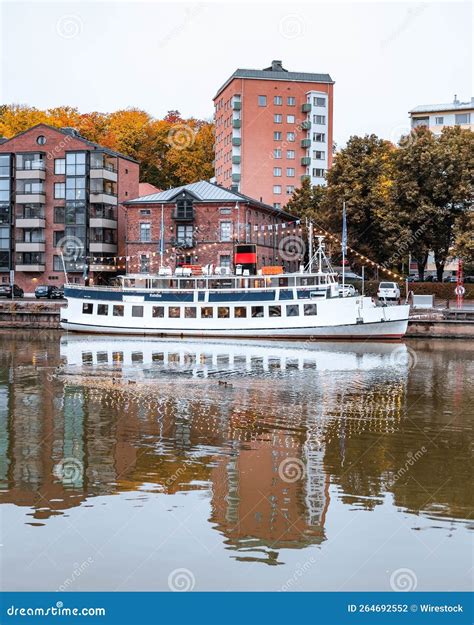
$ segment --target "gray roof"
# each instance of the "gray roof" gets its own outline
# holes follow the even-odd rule
[[[238,78],[265,80],[275,80],[288,81],[309,82],[335,84],[329,74],[319,73],[293,72],[288,71],[281,67],[281,62],[274,62],[271,65],[279,69],[266,68],[262,70],[244,69],[237,69],[223,85],[219,89],[214,97],[214,100],[221,92],[233,79]]]
[[[441,104],[436,104],[420,105],[414,108],[409,111],[410,114],[424,113],[428,113],[446,111],[471,110],[474,108],[474,98],[472,97],[470,102],[461,102],[456,100],[453,102]]]
[[[213,183],[204,180],[198,182],[192,183],[171,189],[129,200],[124,204],[151,204],[172,202],[181,192],[186,191],[193,195],[197,201],[206,202],[249,202],[258,205],[262,208],[286,217],[291,215],[284,211],[263,203],[238,192],[232,191]],[[293,220],[295,216],[291,216]]]

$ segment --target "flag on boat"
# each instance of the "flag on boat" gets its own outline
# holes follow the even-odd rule
[[[342,232],[342,250],[344,254],[347,252],[347,229],[346,214],[346,210],[345,201],[343,204],[343,211]]]

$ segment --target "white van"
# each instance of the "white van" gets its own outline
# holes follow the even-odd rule
[[[382,300],[394,300],[398,301],[400,298],[400,290],[398,284],[394,282],[381,282],[378,288],[377,297]]]

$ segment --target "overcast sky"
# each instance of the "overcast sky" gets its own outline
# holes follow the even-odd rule
[[[288,70],[329,73],[335,81],[335,139],[340,146],[352,134],[374,133],[395,141],[408,127],[407,110],[419,104],[452,101],[454,94],[466,102],[472,96],[472,9],[469,3],[447,2],[306,3],[250,2],[127,2],[110,0],[106,2],[25,2],[0,0],[2,46],[0,86],[1,103],[24,103],[41,108],[70,104],[82,111],[110,111],[131,106],[142,108],[158,118],[171,109],[179,109],[183,115],[210,118],[213,112],[212,98],[218,88],[236,68],[265,68],[274,59],[281,59]]]

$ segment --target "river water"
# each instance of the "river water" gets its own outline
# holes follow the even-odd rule
[[[3,590],[308,590],[469,590],[472,583],[472,389],[474,342],[410,340],[405,343],[253,342],[195,341],[84,336],[45,331],[0,332],[0,585]]]

